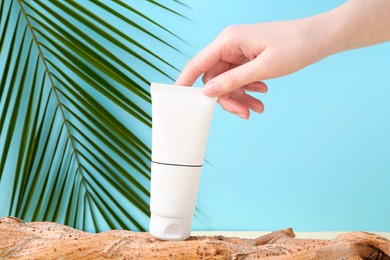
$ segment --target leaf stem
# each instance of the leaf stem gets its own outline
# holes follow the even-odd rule
[[[23,6],[22,1],[23,0],[17,0],[18,4],[23,15],[25,19],[27,27],[28,27],[31,33],[33,41],[37,47],[38,55],[41,59],[42,60],[45,72],[48,76],[54,95],[57,101],[57,106],[59,107],[68,135],[72,149],[75,155],[76,162],[78,166],[77,168],[80,169],[81,178],[84,179],[84,177],[81,170],[82,169],[78,154],[77,155],[77,150],[74,143],[73,137],[71,133],[68,121],[66,118],[64,110],[57,91],[57,88],[50,72],[45,58],[42,51],[38,40],[34,31],[33,27],[30,22],[27,14]],[[88,193],[88,191],[86,188],[86,193]]]

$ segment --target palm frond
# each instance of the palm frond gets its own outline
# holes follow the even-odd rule
[[[136,2],[131,4],[120,1],[105,2],[97,1],[82,2],[70,1],[38,1],[20,0],[14,1],[0,0],[0,166],[0,215],[12,215],[28,221],[53,221],[89,231],[99,231],[116,228],[138,230],[145,230],[149,215],[150,149],[142,134],[151,131],[150,100],[148,89],[150,79],[138,67],[145,67],[172,81],[172,76],[165,71],[178,69],[162,57],[157,50],[146,48],[143,39],[147,38],[180,54],[177,42],[185,43],[169,29],[137,10]],[[156,6],[176,19],[186,19],[179,11],[187,6],[178,1],[171,1],[170,7],[151,1]],[[91,10],[91,8],[123,22],[135,33],[125,33]],[[152,32],[148,26],[171,36],[172,41]],[[133,21],[131,17],[142,18],[145,24]]]

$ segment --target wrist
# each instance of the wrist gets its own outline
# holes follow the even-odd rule
[[[335,14],[329,13],[325,13],[302,19],[299,21],[302,23],[303,33],[303,39],[306,39],[308,46],[306,46],[308,50],[311,50],[312,64],[327,57],[334,54],[344,50],[343,41],[342,39],[343,35],[343,25],[335,20]]]
[[[309,22],[309,26],[318,28],[316,37],[319,44],[318,47],[319,58],[321,59],[333,54],[340,52],[372,45],[390,40],[390,1],[386,0],[365,0],[353,1],[351,0],[338,7],[325,13],[308,18]]]

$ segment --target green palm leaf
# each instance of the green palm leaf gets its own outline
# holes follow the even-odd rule
[[[110,2],[92,1],[85,2],[69,1],[36,1],[20,0],[14,1],[0,0],[0,7],[0,211],[0,215],[12,215],[28,221],[53,221],[89,231],[99,231],[116,228],[138,230],[145,230],[149,216],[150,148],[140,134],[151,130],[149,80],[138,67],[146,67],[171,81],[171,75],[165,71],[177,70],[171,63],[162,58],[158,52],[145,46],[143,39],[147,38],[180,54],[175,41],[184,42],[170,30],[138,10],[135,2],[114,1]],[[179,19],[186,19],[180,12],[186,5],[176,0],[171,2],[169,7],[154,1],[145,1],[167,15],[175,16]],[[135,34],[125,33],[90,9],[92,8],[127,25]],[[136,18],[145,22],[135,22],[132,17]],[[127,62],[125,56],[132,62]]]

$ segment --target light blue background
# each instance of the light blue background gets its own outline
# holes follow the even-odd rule
[[[194,230],[273,230],[291,227],[298,231],[341,230],[390,231],[390,73],[390,42],[380,45],[338,54],[310,66],[292,75],[268,81],[269,91],[266,95],[257,95],[265,104],[265,112],[261,115],[253,114],[247,122],[216,107],[210,131],[205,164],[199,189],[197,209],[193,225]],[[165,33],[160,34],[169,42],[174,42],[184,54],[180,54],[150,38],[140,34],[146,47],[152,49],[179,68],[183,67],[188,60],[211,41],[228,25],[302,18],[329,10],[345,2],[337,0],[320,1],[256,0],[211,0],[182,0],[192,8],[186,8],[170,1],[163,2],[190,19],[179,18],[152,5],[147,1],[137,1],[137,9],[148,15],[158,17],[159,22],[185,40],[188,45]],[[137,70],[154,82],[169,83],[173,82],[139,62]],[[94,12],[98,13],[121,29],[133,33],[127,25],[104,16],[105,12],[95,7]],[[150,146],[151,131],[140,125],[137,133]],[[169,74],[177,77],[179,73],[156,62]],[[125,122],[130,121],[127,114],[117,114]],[[127,57],[121,51],[111,48],[120,57]],[[133,60],[125,58],[127,63],[134,64]],[[146,111],[151,112],[150,107],[145,107]],[[85,6],[93,5],[85,1]],[[147,218],[142,223],[148,224]]]
[[[308,67],[292,75],[268,81],[269,91],[266,95],[259,95],[266,107],[263,115],[252,115],[248,122],[225,112],[220,107],[216,108],[210,132],[206,157],[207,162],[204,168],[199,192],[196,217],[193,225],[194,229],[235,230],[273,230],[292,226],[297,231],[351,230],[390,231],[390,101],[390,43],[379,45],[335,55]],[[228,25],[301,18],[330,10],[345,1],[281,1],[252,0],[248,1],[199,0],[185,2],[193,8],[185,13],[192,21],[179,23],[161,18],[162,22],[193,46],[184,48],[185,56],[171,58],[180,69],[186,61],[216,37],[222,29]]]

